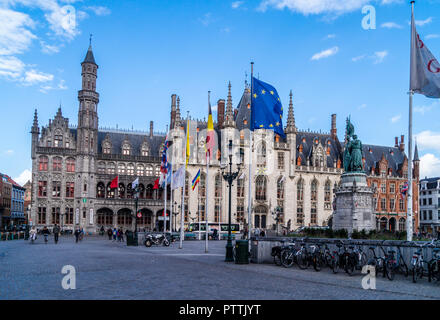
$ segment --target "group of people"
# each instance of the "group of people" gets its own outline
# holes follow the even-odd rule
[[[122,228],[118,228],[118,230],[116,227],[112,229],[110,227],[107,231],[107,233],[109,240],[112,240],[113,238],[113,241],[123,242],[124,240],[124,232]],[[100,228],[103,229],[103,227]]]
[[[55,224],[52,230],[52,232],[54,236],[54,241],[56,245],[59,241],[59,237],[61,232],[61,228],[56,224]],[[84,231],[83,228],[77,228],[74,233],[75,237],[75,242],[77,243],[82,240],[84,235]],[[44,226],[42,230],[41,229],[41,234],[43,235],[45,243],[49,242],[48,241],[48,238],[51,233],[47,226]],[[34,225],[29,232],[29,236],[31,241],[32,241],[36,240],[37,232],[36,228]]]

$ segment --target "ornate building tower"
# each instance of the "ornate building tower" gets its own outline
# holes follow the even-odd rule
[[[31,129],[32,138],[31,147],[31,154],[32,160],[35,160],[36,156],[36,149],[38,145],[38,143],[40,131],[38,123],[38,120],[37,109],[35,109],[33,124],[32,128]]]
[[[287,123],[285,131],[287,138],[287,142],[290,150],[289,169],[289,176],[293,177],[295,173],[296,159],[296,134],[297,130],[295,125],[295,121],[293,103],[293,95],[291,90],[290,93],[289,105]]]
[[[98,121],[97,106],[99,102],[99,95],[96,91],[96,82],[98,65],[96,64],[90,43],[85,59],[81,64],[82,68],[82,89],[78,93],[79,107],[78,118],[77,141],[77,151],[75,185],[75,224],[80,225],[85,228],[93,227],[94,221],[94,214],[93,203],[96,197],[95,164],[95,158],[97,153],[98,139]]]

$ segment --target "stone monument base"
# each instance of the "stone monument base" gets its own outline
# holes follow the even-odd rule
[[[342,174],[341,184],[335,191],[336,198],[335,209],[333,216],[333,230],[346,229],[350,235],[355,230],[359,231],[364,230],[366,231],[375,230],[376,222],[373,205],[373,196],[374,192],[373,188],[369,187],[367,183],[366,174],[361,172],[351,172]]]

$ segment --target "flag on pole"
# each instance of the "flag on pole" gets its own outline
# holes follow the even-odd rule
[[[251,99],[252,104],[251,119],[251,130],[260,129],[267,129],[272,130],[277,134],[285,138],[282,122],[283,109],[280,98],[275,88],[269,84],[268,84],[253,77],[253,86]]]
[[[173,190],[184,186],[185,182],[185,167],[181,166],[173,175],[172,186]]]
[[[153,188],[154,190],[159,189],[159,180],[161,179],[157,178],[154,183],[154,187]]]
[[[118,176],[112,180],[110,186],[111,189],[118,188],[119,183],[118,182]]]
[[[137,177],[131,184],[133,190],[134,190],[138,187],[139,183],[139,178]]]
[[[408,191],[408,182],[406,181],[402,187],[401,190],[401,198],[404,199]]]
[[[164,142],[162,153],[162,157],[160,170],[163,174],[167,174],[168,170],[167,152],[168,148],[168,143],[167,136]]]
[[[410,77],[410,90],[416,93],[422,94],[430,98],[440,98],[440,64],[421,39],[419,34],[417,33],[414,19],[414,15],[412,12],[411,23],[411,54]]]
[[[207,128],[206,144],[205,142],[206,148],[206,156],[209,162],[210,158],[211,160],[214,143],[214,128],[213,124],[212,111],[210,102],[210,98],[208,98],[209,110]]]
[[[195,188],[200,181],[201,172],[200,169],[199,169],[196,175],[192,181],[192,190],[194,191]]]
[[[167,173],[165,173],[161,174],[159,184],[163,189],[165,187],[165,183],[169,185],[171,184],[171,174],[172,168],[171,170],[171,165],[169,162],[165,168],[165,169]]]
[[[188,118],[187,122],[186,135],[186,166],[187,168],[190,156],[190,146],[189,131],[189,127],[190,123]]]

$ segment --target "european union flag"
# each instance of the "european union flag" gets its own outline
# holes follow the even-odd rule
[[[251,118],[251,130],[260,129],[267,129],[274,130],[275,133],[283,137],[286,137],[283,130],[282,119],[283,110],[281,100],[275,88],[270,85],[253,77],[252,103]]]

